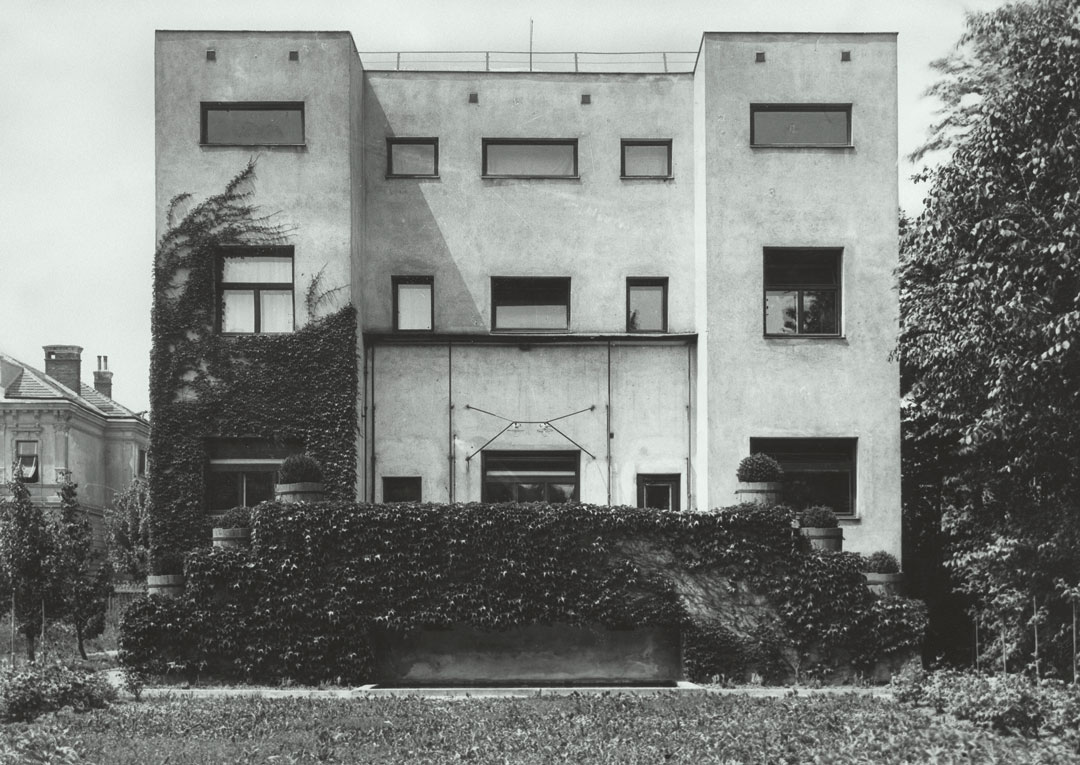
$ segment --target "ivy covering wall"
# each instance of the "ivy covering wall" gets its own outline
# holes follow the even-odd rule
[[[150,500],[151,569],[156,573],[178,573],[177,555],[206,543],[206,515],[203,504],[207,438],[258,438],[274,443],[300,442],[323,465],[327,490],[332,497],[352,498],[355,484],[358,377],[355,310],[350,306],[313,320],[293,333],[225,337],[217,332],[217,292],[218,260],[221,247],[288,244],[288,230],[254,206],[255,161],[251,162],[217,195],[193,206],[178,220],[180,209],[192,203],[189,194],[172,199],[165,232],[155,253],[150,394],[152,410]],[[298,303],[303,297],[302,285],[293,285]],[[314,285],[307,289],[310,312]]]

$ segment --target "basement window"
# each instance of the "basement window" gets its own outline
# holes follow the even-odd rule
[[[300,102],[201,102],[201,144],[223,146],[305,146],[304,104]]]
[[[438,138],[387,138],[387,178],[425,178],[438,177]]]
[[[570,314],[570,279],[561,277],[492,277],[491,282],[492,304],[492,330],[557,330],[564,331],[569,328]]]
[[[219,265],[219,330],[225,334],[263,334],[292,332],[294,327],[293,284],[293,248],[289,246],[273,247],[230,247],[222,250]]]
[[[482,455],[482,470],[483,476],[482,501],[488,503],[515,502],[537,502],[560,503],[577,501],[579,489],[579,475],[580,455],[579,451],[484,451]]]
[[[482,176],[492,178],[578,178],[578,143],[576,139],[514,139],[486,138],[482,141]]]
[[[751,128],[751,147],[836,147],[845,148],[851,146],[851,104],[750,104]]]

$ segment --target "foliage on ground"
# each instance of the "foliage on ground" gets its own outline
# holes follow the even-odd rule
[[[167,751],[170,765],[193,763],[341,763],[364,762],[424,764],[454,762],[501,763],[603,762],[620,763],[909,763],[913,762],[1044,763],[1075,762],[1075,754],[1057,743],[999,736],[971,725],[946,722],[883,699],[853,696],[765,699],[718,695],[639,697],[613,694],[596,696],[445,700],[409,698],[325,699],[158,699],[56,720],[31,728],[7,727],[0,735],[9,744],[31,734],[55,747],[61,740],[89,762],[131,765],[158,762]]]
[[[80,669],[72,668],[60,663],[36,665],[15,671],[0,669],[0,718],[5,722],[28,722],[45,713],[59,710],[66,707],[78,712],[107,706],[117,695],[114,688],[102,674]]]

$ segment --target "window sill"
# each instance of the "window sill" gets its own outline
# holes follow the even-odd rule
[[[631,175],[632,176],[621,175],[619,180],[628,181],[674,181],[674,175],[659,176]]]
[[[580,175],[498,175],[485,175],[481,174],[481,180],[549,180],[576,181],[580,181]]]
[[[264,143],[211,143],[199,142],[200,148],[260,148],[273,149],[277,148],[292,149],[307,149],[306,143],[292,144]]]
[[[388,174],[384,176],[386,180],[407,179],[411,179],[415,180],[418,179],[437,180],[441,177],[437,174],[432,175],[430,174]]]
[[[750,148],[755,149],[815,149],[838,150],[852,150],[855,148],[854,144],[846,144],[842,145],[838,144],[750,144]]]
[[[843,341],[847,339],[845,335],[822,335],[800,334],[763,334],[764,340],[797,340],[801,341],[810,340]]]
[[[508,328],[504,329],[500,328],[492,328],[490,333],[495,334],[517,335],[530,334],[571,334],[570,328]]]

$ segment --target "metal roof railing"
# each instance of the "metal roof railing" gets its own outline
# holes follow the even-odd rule
[[[697,51],[662,52],[658,51],[640,52],[460,51],[426,51],[394,52],[359,52],[364,69],[376,71],[450,71],[612,73],[692,73],[696,61]]]

